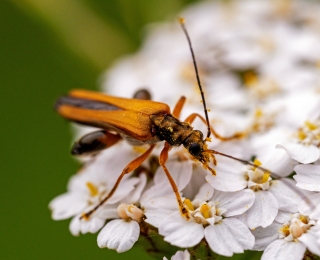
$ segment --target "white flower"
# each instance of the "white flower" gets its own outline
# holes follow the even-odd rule
[[[263,167],[244,165],[238,161],[216,155],[217,165],[207,165],[216,170],[216,176],[197,161],[184,149],[171,149],[166,165],[176,183],[178,191],[190,215],[189,222],[182,217],[173,191],[161,166],[156,171],[149,166],[147,160],[143,165],[151,178],[147,180],[143,173],[138,177],[126,176],[112,197],[86,220],[80,220],[80,216],[94,208],[111,189],[125,166],[138,156],[128,144],[122,142],[108,149],[84,165],[83,169],[70,180],[67,192],[54,199],[50,204],[53,219],[73,218],[69,226],[72,234],[96,232],[103,227],[98,236],[98,245],[122,252],[130,249],[138,239],[145,213],[148,223],[158,228],[159,233],[171,244],[184,248],[198,245],[205,238],[209,246],[216,253],[227,256],[252,248],[255,241],[250,229],[256,237],[255,250],[265,250],[263,259],[302,258],[306,249],[319,255],[319,214],[320,196],[311,191],[319,191],[320,124],[319,120],[320,110],[319,35],[320,13],[319,4],[307,1],[244,1],[214,2],[204,2],[194,5],[182,12],[193,44],[208,109],[210,124],[221,136],[229,136],[237,132],[243,132],[243,140],[222,141],[211,135],[211,142],[207,141],[207,149],[211,149],[245,160],[260,159],[254,163]],[[131,98],[137,89],[148,88],[156,101],[165,102],[172,110],[182,94],[188,99],[181,113],[181,122],[192,113],[204,114],[189,49],[181,28],[176,24],[168,23],[152,27],[140,51],[121,60],[104,76],[103,88],[111,95]],[[206,134],[206,124],[197,119],[191,125]],[[188,251],[179,251],[172,259],[190,259]],[[160,143],[151,153],[158,157],[164,144]],[[298,173],[293,177],[297,182],[287,177],[294,172]]]
[[[272,223],[278,214],[278,210],[289,211],[299,203],[301,196],[299,191],[295,187],[295,183],[289,179],[272,180],[271,173],[260,168],[249,165],[250,166],[243,166],[240,162],[223,159],[219,159],[218,164],[216,168],[217,172],[217,176],[207,175],[206,180],[216,189],[226,191],[235,191],[245,189],[250,189],[254,191],[255,200],[253,206],[244,214],[243,214],[237,218],[247,224],[249,228],[253,229],[259,226],[266,227]],[[268,169],[270,164],[270,168],[286,169],[287,166],[277,166],[276,161],[277,153],[273,153],[273,156],[270,156],[268,161],[262,165],[258,160],[254,161],[256,165],[260,165]],[[284,171],[289,174],[293,169]],[[287,159],[283,163],[288,164]],[[277,173],[277,177],[282,175]]]
[[[320,120],[313,121],[315,122],[306,121],[302,127],[298,129],[298,130],[294,135],[293,142],[282,145],[278,145],[278,147],[285,149],[288,154],[294,159],[304,164],[312,163],[316,161],[320,158]]]
[[[107,224],[100,232],[97,238],[98,246],[102,248],[106,247],[110,249],[115,249],[119,253],[124,252],[132,248],[132,247],[139,237],[140,232],[140,228],[139,223],[141,222],[143,215],[143,211],[134,205],[120,204],[118,207],[118,213],[121,219],[115,219],[107,223]]]
[[[180,212],[178,211],[177,204],[173,203],[174,199],[170,198],[158,198],[150,200],[145,207],[146,222],[147,222],[159,228],[159,233],[164,236],[164,240],[173,245],[181,247],[191,247],[197,245],[204,237],[212,250],[220,255],[231,256],[235,253],[242,253],[245,249],[249,249],[254,245],[254,240],[248,228],[240,221],[232,216],[241,214],[250,208],[254,199],[252,190],[246,190],[228,193],[216,191],[208,184],[204,184],[192,202],[188,199],[184,199],[184,205],[188,208],[191,218],[189,221],[182,217]],[[163,212],[167,212],[166,216]]]
[[[296,213],[286,214],[285,221],[282,223],[275,222],[267,228],[258,228],[252,232],[254,233],[256,239],[255,250],[265,250],[261,259],[287,259],[288,257],[291,259],[302,259],[307,248],[313,254],[320,255],[320,228],[319,221],[320,215],[319,206],[320,198],[319,194],[315,194],[303,199],[299,206],[299,212]]]
[[[126,163],[125,162],[136,157],[136,154],[130,146],[123,142],[102,153],[98,157],[70,179],[68,186],[68,192],[57,197],[50,202],[49,206],[52,211],[52,219],[59,220],[74,217],[70,224],[70,230],[73,235],[79,235],[79,233],[96,232],[104,225],[106,219],[117,217],[116,209],[119,202],[127,197],[137,186],[140,182],[140,178],[130,178],[126,176],[112,197],[86,220],[84,219],[80,220],[81,215],[86,213],[95,207],[108,193],[112,188]]]

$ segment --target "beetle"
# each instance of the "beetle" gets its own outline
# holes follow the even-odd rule
[[[169,150],[173,147],[183,145],[194,159],[202,163],[203,167],[215,175],[215,170],[208,165],[211,160],[215,166],[217,162],[214,155],[217,154],[237,160],[244,163],[254,164],[207,148],[207,143],[210,139],[211,132],[217,138],[224,141],[243,137],[241,133],[235,133],[233,136],[227,137],[220,136],[210,125],[204,95],[201,84],[195,58],[190,39],[184,24],[184,20],[180,18],[180,23],[188,41],[191,53],[198,85],[200,90],[204,108],[205,118],[195,112],[189,116],[183,121],[179,120],[180,113],[184,105],[186,98],[182,96],[177,103],[172,112],[167,104],[162,103],[149,100],[149,96],[147,92],[142,92],[136,95],[134,99],[130,99],[111,96],[96,92],[85,90],[73,90],[66,96],[60,97],[57,101],[55,107],[56,111],[63,117],[74,122],[90,126],[98,127],[102,130],[88,134],[75,143],[72,149],[72,154],[78,155],[90,153],[96,153],[113,145],[119,141],[124,139],[133,145],[140,145],[147,144],[151,146],[141,155],[129,163],[123,170],[109,194],[105,197],[90,211],[83,214],[81,218],[86,219],[113,195],[124,176],[138,168],[149,156],[157,143],[161,141],[165,141],[164,146],[159,157],[159,162],[165,173],[171,185],[176,197],[179,207],[180,212],[186,219],[190,218],[189,212],[182,200],[177,187],[166,166]],[[207,134],[205,138],[201,131],[192,129],[191,123],[198,117],[203,123],[207,124]]]

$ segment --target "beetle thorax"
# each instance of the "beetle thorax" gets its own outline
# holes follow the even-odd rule
[[[188,123],[180,121],[168,113],[167,115],[151,115],[150,118],[154,124],[152,127],[155,128],[151,131],[155,134],[154,135],[158,136],[160,140],[163,140],[167,141],[170,145],[175,146],[179,146],[184,143],[187,138],[191,135],[193,131],[193,127]]]

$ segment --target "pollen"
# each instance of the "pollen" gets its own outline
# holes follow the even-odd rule
[[[255,165],[260,166],[263,164],[257,159],[255,159],[254,162]]]
[[[87,182],[86,185],[89,191],[91,196],[93,197],[97,196],[99,192],[98,193],[98,188],[91,182]]]
[[[308,121],[306,121],[305,124],[309,129],[309,130],[313,131],[311,130],[316,130],[317,129],[317,125],[314,124]]]
[[[280,232],[282,232],[285,237],[289,235],[290,233],[289,226],[285,225],[280,228]]]
[[[297,133],[297,135],[298,139],[302,141],[303,140],[308,136],[302,131],[300,129]]]
[[[210,208],[208,204],[203,204],[202,206],[201,204],[200,211],[204,218],[210,218]]]
[[[309,217],[302,215],[300,215],[299,220],[300,218],[301,222],[305,223],[303,224],[308,224],[309,220]]]
[[[184,202],[185,205],[189,210],[194,211],[194,208],[192,203],[189,199],[185,199]]]
[[[269,180],[270,174],[266,173],[264,173],[264,174],[261,181],[263,183],[267,182]]]

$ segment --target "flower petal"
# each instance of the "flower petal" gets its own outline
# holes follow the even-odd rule
[[[154,180],[155,185],[146,190],[142,195],[140,201],[141,205],[145,205],[148,201],[154,198],[161,197],[176,197],[169,182],[162,168],[163,167],[159,167],[155,175]],[[176,161],[169,161],[167,164],[167,168],[168,168],[178,187],[179,192],[180,191],[185,188],[190,181],[192,174],[192,163],[189,161],[178,162]]]
[[[295,181],[287,178],[282,178],[284,179],[276,180],[272,181],[272,185],[270,186],[269,190],[274,196],[278,202],[278,204],[279,210],[291,212],[297,212],[300,203],[304,197],[308,196],[308,192],[303,191],[305,190],[298,189],[295,185]]]
[[[277,215],[275,219],[276,222],[281,223],[285,223],[286,221],[290,221],[292,214],[292,212],[288,212],[279,210]]]
[[[87,202],[83,199],[82,200],[81,194],[76,193],[72,192],[69,192],[64,194],[60,195],[55,198],[50,202],[49,206],[52,211],[52,218],[55,220],[59,220],[66,219],[81,213],[86,207],[87,206]]]
[[[258,157],[261,162],[263,162],[263,167],[264,167],[272,172],[273,172],[273,177],[277,178],[289,176],[293,171],[294,166],[298,164],[298,162],[292,159],[284,149],[277,149],[273,148],[268,150],[270,152],[266,153],[266,158],[264,158]]]
[[[279,234],[278,232],[281,226],[283,226],[279,223],[275,222],[274,221],[271,225],[265,228],[259,227],[253,230],[252,229],[252,233],[255,237],[255,244],[253,248],[253,250],[261,251],[265,250],[266,247],[274,241],[278,239],[279,238]]]
[[[165,219],[161,224],[159,228],[159,234],[164,235],[164,240],[168,242],[173,245],[185,248],[186,247],[191,247],[196,245],[203,239],[204,235],[204,229],[202,225],[198,224],[191,220],[187,221],[182,217],[179,211],[176,211]]]
[[[80,219],[80,215],[75,216],[70,223],[69,228],[70,232],[75,236],[78,236],[81,232],[82,234],[91,233],[95,233],[102,228],[105,223],[106,220],[98,217],[92,217],[88,220],[82,220]]]
[[[277,214],[278,210],[278,204],[274,196],[268,191],[257,191],[259,192],[255,192],[255,194],[256,198],[254,203],[250,209],[243,214],[238,217],[237,218],[247,224],[247,226],[251,229],[253,229],[259,226],[266,227],[270,225],[274,220]]]
[[[320,219],[320,193],[316,193],[314,194],[303,199],[303,200],[299,206],[299,212],[304,215],[308,216],[312,219]]]
[[[213,225],[207,226],[205,229],[205,237],[211,249],[215,252],[221,255],[227,256],[231,256],[235,253],[243,253],[247,249],[251,249],[254,244],[254,237],[249,230],[245,224],[238,220],[234,218],[226,218],[221,221],[221,223]]]
[[[195,196],[198,192],[201,186],[205,183],[206,183],[206,179],[205,178],[207,174],[207,171],[203,169],[203,167],[202,166],[198,164],[194,164],[193,166],[193,170],[191,180],[190,180],[188,185],[183,189],[183,193],[184,197],[190,198],[194,198]]]
[[[119,218],[119,216],[117,208],[119,204],[114,204],[112,205],[104,205],[99,208],[94,214],[96,216],[103,219],[110,219]]]
[[[306,245],[309,251],[319,256],[320,254],[320,225],[318,225],[310,228],[307,233],[305,233],[297,239],[301,242],[305,245]]]
[[[301,260],[303,257],[306,247],[304,244],[295,242],[288,242],[282,239],[280,241],[280,239],[271,243],[265,250],[262,256],[261,260],[281,260],[285,259],[296,260]]]
[[[190,260],[190,252],[189,254],[188,250],[183,250],[185,251],[177,251],[171,258],[171,260]],[[164,260],[168,260],[165,256],[163,259]]]
[[[315,191],[320,191],[320,165],[297,165],[294,169],[294,171],[298,174],[293,176],[293,178],[297,181],[297,185],[298,187],[306,190]]]
[[[146,184],[147,180],[146,174],[140,174],[138,178],[139,180],[138,184],[135,187],[133,191],[131,191],[131,193],[124,198],[124,201],[128,204],[132,203],[136,203],[138,202],[142,192]]]
[[[175,160],[171,160],[166,163],[166,167],[167,167],[177,186],[179,190],[180,191],[185,188],[190,181],[192,174],[192,161],[190,160],[179,161]],[[154,181],[155,185],[168,186],[172,189],[164,171],[162,167],[159,167],[154,177]]]
[[[281,145],[279,144],[275,147],[285,149],[290,156],[294,159],[301,163],[306,164],[314,162],[319,159],[320,153],[320,152],[319,148],[313,145],[305,145],[297,143],[290,143],[285,145]]]
[[[194,200],[205,201],[206,201],[210,200],[214,192],[214,190],[212,186],[207,183],[203,184],[205,185],[202,185],[198,193],[195,197]]]
[[[117,219],[109,222],[107,224],[100,232],[97,238],[97,242],[99,247],[103,248],[107,247],[107,248],[116,250],[119,253],[124,252],[132,248],[132,247],[139,237],[140,229],[139,224],[135,221],[130,221],[128,222],[121,219]]]
[[[139,178],[128,178],[130,179],[125,179],[122,181],[121,182],[115,192],[111,197],[106,203],[107,204],[114,204],[125,198],[130,192],[134,191],[134,190],[136,186],[139,182]]]
[[[255,200],[255,196],[254,192],[250,189],[244,189],[246,190],[242,190],[235,192],[227,192],[215,191],[211,200],[212,201],[214,201],[218,208],[223,208],[227,209],[227,212],[222,215],[225,217],[227,217],[241,214],[248,210],[253,204]]]
[[[222,191],[225,191],[229,192],[241,190],[247,187],[247,182],[244,177],[243,170],[243,166],[240,162],[229,160],[219,158],[218,164],[216,168],[216,176],[208,174],[206,177],[207,182],[215,189]]]
[[[145,215],[147,218],[145,221],[150,224],[156,227],[159,227],[162,221],[171,214],[178,210],[178,206],[177,201],[173,198],[168,198],[162,197],[160,198],[156,198],[149,201],[145,206]]]

